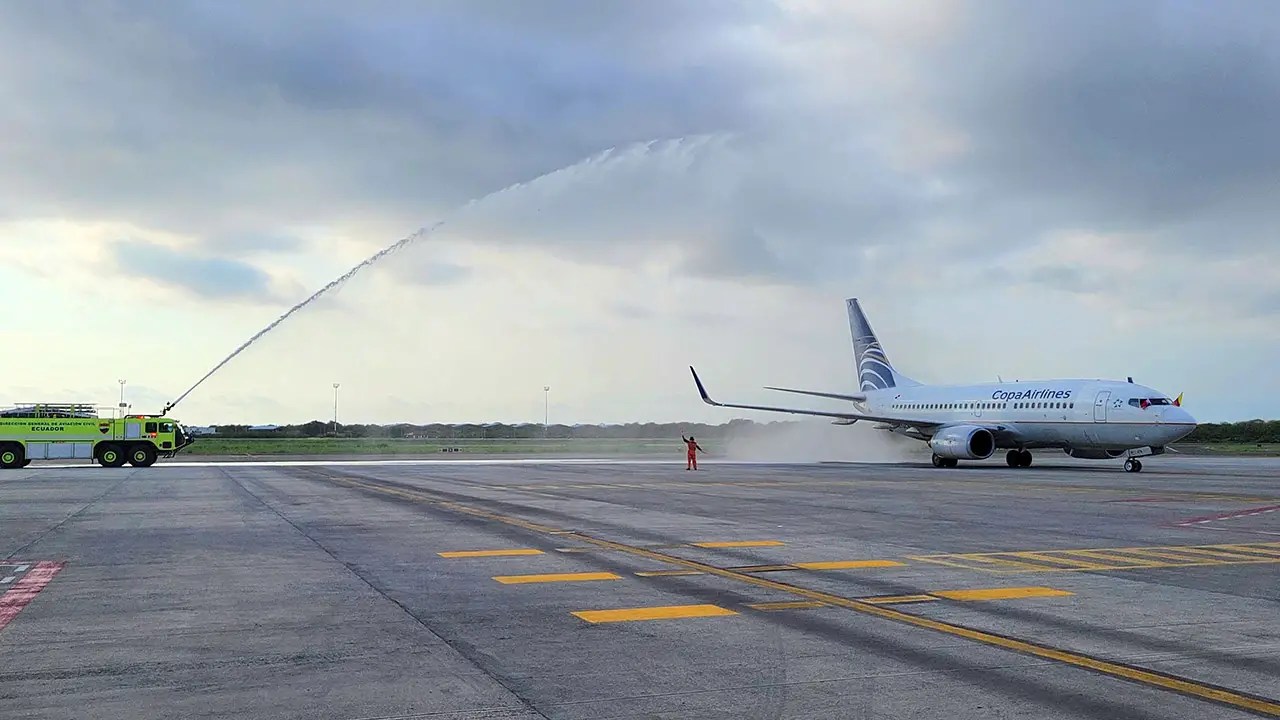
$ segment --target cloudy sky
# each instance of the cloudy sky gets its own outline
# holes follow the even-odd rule
[[[0,403],[39,400],[115,401],[121,377],[136,408],[156,411],[269,321],[383,247],[442,222],[267,335],[192,395],[173,414],[191,424],[329,419],[338,381],[344,422],[541,421],[547,384],[553,421],[726,420],[730,415],[699,404],[686,369],[697,364],[714,392],[738,400],[764,400],[763,383],[836,390],[856,387],[842,299],[858,296],[900,371],[927,382],[1127,375],[1176,395],[1203,421],[1280,417],[1280,43],[1280,6],[1262,2],[677,2],[207,2],[10,3],[0,21],[0,292],[5,322],[0,355]]]

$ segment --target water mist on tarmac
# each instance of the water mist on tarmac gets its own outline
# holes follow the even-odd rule
[[[576,182],[581,176],[596,169],[613,165],[646,161],[653,157],[671,158],[684,163],[708,141],[719,136],[705,135],[661,141],[656,140],[634,144],[620,151],[610,148],[565,167],[546,173],[531,180],[516,183],[467,202],[438,222],[422,228],[375,253],[291,308],[238,347],[186,391],[163,409],[166,414],[195,390],[234,359],[295,314],[344,285],[362,271],[390,255],[429,236],[447,222],[455,222],[478,205],[526,188],[552,182],[562,186]]]
[[[712,455],[740,461],[794,463],[837,462],[891,463],[919,461],[928,457],[927,445],[911,438],[875,429],[869,425],[837,426],[825,421],[800,421],[771,424],[767,426],[736,430],[724,438],[722,448],[707,448]]]

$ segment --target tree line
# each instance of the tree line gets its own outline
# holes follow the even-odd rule
[[[748,420],[734,420],[717,426],[701,423],[645,423],[578,425],[553,424],[545,427],[537,423],[508,424],[502,423],[470,424],[414,424],[404,423],[387,425],[367,424],[341,424],[336,427],[338,437],[392,439],[532,439],[537,438],[566,439],[667,439],[691,435],[714,440],[747,430],[794,424],[790,422],[759,423]],[[214,428],[216,438],[304,438],[331,437],[335,435],[334,422],[312,421],[301,425],[288,425],[270,429],[256,429],[246,425],[219,425]]]
[[[1275,420],[1267,421],[1256,419],[1242,422],[1226,423],[1211,423],[1201,424],[1187,437],[1180,442],[1186,443],[1280,443],[1280,421]]]
[[[337,426],[337,436],[353,438],[404,439],[532,439],[545,437],[555,439],[666,439],[691,435],[713,440],[748,431],[797,424],[793,421],[762,423],[739,419],[716,425],[700,423],[644,423],[577,425],[554,424],[546,427],[536,423],[509,424],[501,423],[475,424],[353,424]],[[1249,420],[1241,422],[1200,424],[1182,443],[1280,443],[1280,421]],[[301,425],[288,425],[269,430],[253,429],[246,425],[222,425],[215,428],[217,437],[234,438],[311,438],[335,435],[335,423],[315,420]]]

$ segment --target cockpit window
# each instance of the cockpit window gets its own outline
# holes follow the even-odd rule
[[[1128,404],[1134,407],[1143,408],[1154,405],[1171,405],[1171,402],[1166,398],[1134,398],[1129,399]]]

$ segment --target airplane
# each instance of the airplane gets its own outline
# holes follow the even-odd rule
[[[1007,449],[1006,462],[1013,469],[1032,465],[1032,449],[1061,449],[1074,459],[1124,459],[1124,471],[1141,472],[1141,458],[1165,453],[1166,446],[1191,433],[1197,421],[1181,406],[1182,394],[1175,400],[1151,388],[1128,381],[1069,379],[1006,382],[966,385],[924,385],[896,372],[855,297],[846,301],[861,393],[849,394],[770,387],[764,389],[852,402],[855,412],[830,412],[784,407],[723,403],[712,400],[693,366],[691,371],[703,402],[713,406],[834,418],[834,425],[851,425],[862,420],[877,424],[873,427],[927,442],[931,450],[933,467],[954,469],[961,460],[987,460],[999,449]]]

